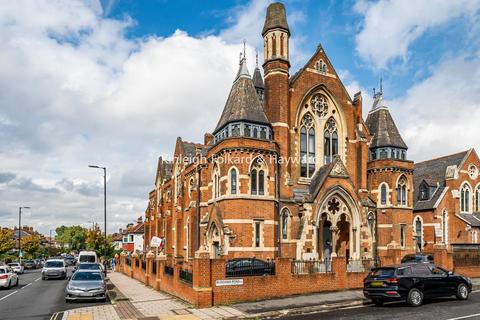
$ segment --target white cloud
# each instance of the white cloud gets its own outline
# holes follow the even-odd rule
[[[354,7],[355,11],[364,16],[361,30],[356,37],[356,49],[361,58],[377,68],[384,68],[392,61],[399,58],[406,62],[409,54],[408,50],[410,45],[429,29],[442,25],[455,18],[461,17],[472,18],[480,8],[480,2],[476,0],[466,0],[448,1],[440,0],[418,1],[386,0],[375,2],[368,2],[364,0],[358,0]]]
[[[195,38],[180,30],[165,38],[156,37],[129,39],[123,35],[132,23],[130,19],[120,20],[104,18],[99,2],[67,1],[48,2],[44,1],[13,1],[3,5],[0,15],[0,118],[0,159],[3,181],[0,185],[1,221],[10,225],[16,224],[16,211],[19,205],[31,205],[33,210],[24,223],[36,226],[44,233],[60,224],[84,224],[89,220],[103,221],[101,194],[103,183],[100,171],[87,168],[89,164],[105,165],[108,169],[108,217],[117,217],[109,221],[109,231],[116,230],[143,213],[147,203],[148,191],[153,187],[155,167],[159,155],[168,156],[172,154],[176,136],[182,136],[186,140],[202,142],[204,132],[212,131],[220,115],[238,67],[238,53],[243,49],[240,43],[226,43],[219,35]],[[248,56],[254,57],[253,47],[247,46]],[[249,65],[254,65],[254,59],[249,59]]]

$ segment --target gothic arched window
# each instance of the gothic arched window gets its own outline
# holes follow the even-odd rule
[[[195,186],[195,182],[193,176],[191,179],[190,177],[188,189],[189,196],[191,199],[193,191]]]
[[[415,236],[416,248],[418,252],[422,251],[423,245],[423,224],[421,219],[419,218],[421,217],[417,217],[415,220],[415,225],[414,223],[415,229]]]
[[[445,208],[442,212],[442,239],[444,244],[447,244],[448,238],[448,222],[447,224],[448,215],[446,210]]]
[[[216,164],[214,168],[213,179],[213,190],[214,198],[216,198],[220,196],[220,173],[217,165]]]
[[[387,203],[387,189],[386,184],[382,184],[380,189],[380,193],[381,203],[382,205],[386,205]]]
[[[325,126],[324,137],[324,163],[327,164],[331,163],[333,156],[338,154],[338,135],[337,131],[336,122],[332,116],[327,122]]]
[[[230,193],[232,194],[236,194],[237,192],[237,170],[234,168],[233,168],[230,173]]]
[[[475,195],[476,200],[475,205],[475,211],[478,212],[480,211],[480,184],[479,184],[476,189],[476,197]]]
[[[284,240],[288,239],[288,229],[289,213],[288,209],[284,209],[282,212],[281,217],[281,235]]]
[[[302,119],[300,131],[300,155],[301,173],[301,177],[311,177],[315,170],[315,130],[312,117],[308,112]]]
[[[407,187],[407,182],[405,176],[402,176],[399,180],[397,186],[397,205],[399,205],[406,206],[407,204],[407,191],[406,193]]]
[[[469,212],[470,210],[469,206],[470,204],[470,196],[471,190],[470,192],[470,187],[466,183],[462,185],[461,192],[461,212]]]
[[[328,105],[326,97],[322,95],[317,94],[312,98],[310,102],[313,113],[317,116],[321,118],[323,118],[327,115],[328,111]]]
[[[260,158],[256,158],[258,159],[255,159],[250,172],[251,190],[251,194],[254,195],[264,195],[265,193],[265,170],[263,162]]]

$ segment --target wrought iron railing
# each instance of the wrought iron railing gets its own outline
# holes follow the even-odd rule
[[[226,262],[226,277],[233,277],[256,276],[271,275],[275,275],[275,262],[270,260],[266,261],[256,259],[245,258],[247,259],[241,259],[231,260]]]
[[[181,280],[190,284],[192,284],[193,280],[193,275],[192,271],[188,270],[180,270],[179,276],[180,280]]]
[[[292,274],[308,274],[323,273],[327,273],[332,272],[331,262],[331,258],[326,258],[322,260],[296,260],[292,261]]]
[[[143,260],[141,262],[142,269],[145,270],[146,270],[146,262],[147,261]]]
[[[131,258],[127,256],[125,259],[127,265],[130,266],[131,266],[132,262],[131,263]]]
[[[371,270],[375,265],[375,261],[372,259],[364,259],[358,260],[350,259],[347,264],[347,272],[370,272]]]
[[[138,259],[136,259],[135,262],[135,267],[138,268],[139,268],[140,264],[140,260]]]
[[[169,276],[173,276],[174,274],[174,268],[170,266],[164,266],[164,273]]]
[[[152,272],[153,274],[157,274],[157,262],[154,260],[152,263]]]

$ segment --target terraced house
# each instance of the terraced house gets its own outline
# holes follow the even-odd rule
[[[164,239],[161,251],[169,265],[180,265],[183,270],[194,270],[195,257],[208,255],[209,259],[227,261],[244,257],[276,261],[314,261],[316,270],[329,270],[332,259],[344,262],[347,271],[367,271],[365,261],[395,261],[404,254],[434,249],[434,245],[452,246],[478,242],[480,187],[478,175],[479,160],[474,150],[416,164],[409,158],[408,149],[383,99],[383,91],[377,93],[366,120],[362,117],[363,105],[360,91],[351,98],[321,44],[300,70],[292,75],[289,60],[289,41],[291,34],[283,4],[275,3],[268,7],[262,34],[264,42],[263,77],[258,62],[252,77],[247,67],[245,54],[241,58],[239,67],[218,122],[211,133],[205,133],[203,143],[190,143],[177,138],[172,161],[159,159],[154,191],[150,192],[145,221],[145,250],[149,250],[149,241],[154,235]],[[334,277],[315,288],[315,282],[297,290],[288,288],[284,294],[335,288]],[[259,298],[245,293],[244,300]],[[200,287],[193,272],[194,287]]]

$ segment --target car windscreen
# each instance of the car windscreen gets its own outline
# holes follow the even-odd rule
[[[45,265],[45,267],[50,268],[59,268],[63,267],[63,262],[57,261],[47,261]]]
[[[100,265],[96,264],[80,264],[78,269],[89,270],[101,270]]]
[[[0,274],[4,274],[7,273],[5,268],[0,268]]]
[[[72,280],[81,281],[98,281],[102,280],[101,274],[96,272],[77,272],[72,276]]]
[[[95,256],[93,255],[81,255],[79,259],[79,262],[95,262]]]
[[[374,270],[370,273],[369,277],[382,278],[386,278],[393,277],[395,273],[395,269],[393,268],[379,268]]]

